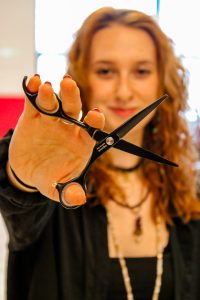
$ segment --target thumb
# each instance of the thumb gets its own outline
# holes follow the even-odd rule
[[[84,204],[86,203],[86,196],[85,192],[80,184],[76,183],[77,182],[72,182],[65,186],[61,194],[63,204],[70,208],[70,207],[83,205]]]

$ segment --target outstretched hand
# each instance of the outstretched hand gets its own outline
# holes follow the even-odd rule
[[[85,130],[73,124],[64,124],[61,119],[42,114],[35,109],[28,99],[26,99],[24,110],[18,122],[12,138],[9,150],[9,163],[12,168],[20,179],[27,184],[36,188],[44,195],[52,200],[59,201],[59,195],[53,183],[58,182],[65,182],[79,175],[85,166],[92,152],[93,147],[95,143]],[[75,82],[67,74],[60,83],[60,96],[65,113],[72,117],[77,119],[82,108],[79,90]],[[38,92],[37,103],[43,110],[47,110],[48,112],[55,111],[57,107],[57,101],[52,87],[49,82],[42,83],[39,75],[35,75],[29,79],[27,86],[28,90],[32,93]],[[80,205],[86,203],[86,195],[82,188],[78,183],[67,187],[64,197],[70,205]],[[97,110],[90,110],[84,119],[84,122],[91,126],[101,129],[104,127],[104,115]]]

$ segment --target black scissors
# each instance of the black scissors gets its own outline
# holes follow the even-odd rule
[[[86,176],[93,163],[95,162],[97,158],[112,147],[113,147],[126,152],[161,163],[173,166],[178,166],[177,164],[168,160],[149,151],[128,142],[121,138],[127,133],[134,127],[142,120],[159,105],[168,97],[166,94],[161,97],[135,115],[131,117],[116,129],[110,133],[108,133],[88,125],[67,115],[62,108],[62,104],[61,100],[55,92],[58,103],[58,107],[56,111],[52,112],[47,112],[41,109],[37,104],[36,100],[38,93],[30,93],[27,88],[26,85],[27,76],[25,76],[22,83],[23,89],[27,97],[34,107],[40,112],[46,115],[60,118],[77,125],[87,131],[90,136],[97,142],[93,149],[93,151],[89,160],[80,175],[64,183],[57,183],[56,188],[59,193],[59,198],[61,203],[63,207],[68,208],[76,208],[79,206],[74,206],[66,205],[63,199],[63,190],[69,185],[75,183],[79,183],[86,193],[87,189],[86,182]]]

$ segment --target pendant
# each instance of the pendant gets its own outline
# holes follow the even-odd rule
[[[143,233],[142,228],[142,221],[141,216],[137,216],[135,220],[135,224],[133,233],[135,238],[135,241],[138,242],[139,242]]]

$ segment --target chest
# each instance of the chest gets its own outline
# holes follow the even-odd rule
[[[200,252],[200,244],[198,244],[199,238],[199,231],[189,225],[180,224],[176,225],[176,224],[168,231],[165,227],[163,232],[167,237],[164,241],[165,246],[170,238],[172,265],[174,275],[175,287],[175,300],[193,300],[199,299],[200,293],[196,294],[199,289],[200,273],[195,267],[200,258],[197,254],[197,247]],[[91,227],[96,241],[95,245],[95,255],[97,264],[96,266],[99,270],[96,283],[102,281],[100,291],[102,290],[103,286],[107,288],[109,269],[109,261],[111,257],[116,259],[116,252],[112,252],[112,241],[109,245],[109,233],[107,225],[107,219],[105,210],[101,208],[102,214],[95,214],[95,224]],[[125,246],[123,255],[126,257],[134,258],[148,257],[150,254],[142,255],[140,251],[146,248],[144,247],[138,248],[139,256],[134,252],[126,253],[126,249],[130,249],[130,243],[128,237],[125,243],[124,241],[124,246]],[[125,224],[125,220],[129,218],[124,214],[124,218],[120,221],[118,226],[123,227],[127,229],[128,222],[132,223],[129,219]],[[152,227],[152,234],[156,232]],[[147,233],[149,228],[147,225]],[[131,234],[131,229],[128,233]],[[148,248],[148,243],[145,247]]]
[[[143,300],[146,299],[152,299],[153,291],[155,286],[156,270],[156,257],[149,257],[147,258],[126,258],[126,263],[130,279],[131,287],[134,298]],[[167,251],[166,249],[163,259],[163,267],[164,271],[161,278],[161,287],[159,295],[159,300],[174,300],[174,290],[175,282],[173,268],[172,259],[170,250],[169,246]],[[108,296],[109,300],[113,299],[117,300],[126,299],[126,293],[122,279],[122,273],[119,262],[117,258],[111,258],[110,261],[109,275]]]
[[[137,215],[133,214],[130,210],[125,209],[121,209],[118,211],[111,209],[109,212],[109,221],[107,224],[107,238],[109,257],[116,257],[118,256],[116,247],[118,247],[123,256],[128,257],[145,257],[156,256],[158,248],[164,249],[168,242],[169,238],[169,234],[164,222],[159,225],[159,228],[151,218],[146,216],[145,211],[142,215]],[[139,227],[137,226],[139,221]]]

